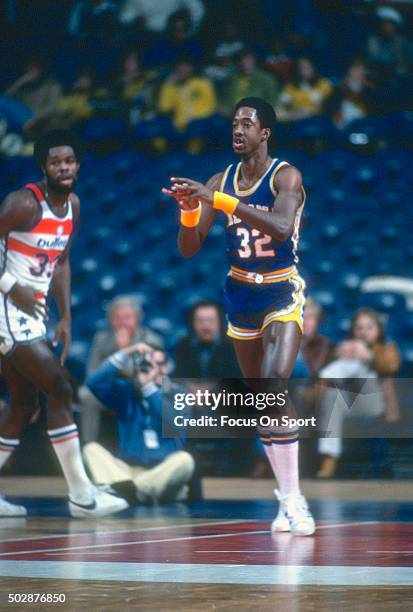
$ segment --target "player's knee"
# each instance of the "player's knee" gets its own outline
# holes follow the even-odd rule
[[[63,375],[57,374],[52,381],[49,393],[50,396],[57,400],[59,400],[67,406],[71,406],[73,394],[71,384]]]
[[[24,415],[18,414],[20,415],[13,415],[13,419],[10,419],[7,423],[6,429],[7,433],[1,435],[5,435],[6,438],[14,438],[19,439],[22,431],[26,423],[25,418],[24,420]]]
[[[282,364],[273,363],[275,364],[267,363],[263,363],[261,374],[261,378],[271,378],[284,380],[288,380],[290,376],[290,367]]]

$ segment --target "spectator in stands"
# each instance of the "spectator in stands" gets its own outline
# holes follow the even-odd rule
[[[178,344],[175,351],[175,367],[174,376],[184,378],[237,378],[241,376],[232,345],[222,331],[222,313],[217,303],[208,300],[204,300],[194,304],[189,313],[188,319],[190,334],[182,339]]]
[[[342,431],[344,419],[348,416],[357,416],[375,418],[383,416],[388,423],[398,421],[399,411],[393,382],[390,377],[394,376],[400,368],[400,354],[395,342],[386,342],[384,327],[377,312],[368,308],[362,308],[355,313],[351,321],[350,339],[341,343],[336,350],[337,359],[321,370],[319,376],[323,379],[331,378],[338,379],[374,379],[369,382],[369,393],[359,394],[350,411],[344,399],[349,392],[354,399],[355,392],[351,393],[345,389],[341,390],[339,396],[334,388],[326,388],[321,399],[320,412],[320,423],[322,431],[331,431],[335,437],[320,438],[318,448],[322,458],[321,467],[317,475],[322,478],[328,478],[334,475],[342,449]]]
[[[317,376],[319,371],[331,361],[334,356],[333,342],[329,338],[319,335],[318,330],[322,317],[322,310],[315,300],[309,297],[306,301],[303,316],[303,333],[300,350],[297,358],[293,373],[294,378],[304,378],[313,379]]]
[[[154,114],[155,106],[155,90],[157,82],[157,73],[154,71],[144,71],[141,58],[137,50],[129,50],[122,59],[121,70],[118,81],[118,87],[119,95],[124,104],[125,104],[130,123],[134,126],[140,120],[149,118]]]
[[[293,63],[291,58],[287,50],[287,45],[285,40],[281,36],[277,35],[272,38],[269,52],[265,58],[265,66],[266,70],[274,75],[280,83],[286,83],[289,79]]]
[[[220,107],[225,115],[230,116],[237,101],[245,97],[252,96],[257,96],[264,99],[274,106],[277,101],[279,93],[279,86],[278,81],[274,77],[258,67],[257,57],[254,51],[250,50],[244,50],[239,57],[238,68],[235,74],[229,78],[226,84],[223,97],[220,103]]]
[[[166,33],[159,38],[157,42],[149,52],[146,57],[146,64],[151,67],[163,66],[164,67],[169,67],[175,64],[180,57],[184,56],[191,57],[194,63],[202,63],[204,53],[201,45],[192,35],[192,23],[190,15],[186,10],[180,10],[169,17]]]
[[[54,126],[53,122],[56,118],[56,112],[62,96],[62,89],[60,85],[51,75],[47,70],[47,66],[46,61],[42,58],[32,59],[27,63],[22,75],[4,92],[4,96],[9,97],[9,102],[17,101],[20,109],[25,108],[27,112],[20,115],[21,123],[18,127],[31,139],[35,139],[40,133],[46,129],[50,129]],[[3,102],[0,108],[1,112],[5,111]]]
[[[344,128],[354,120],[359,119],[371,114],[373,106],[373,97],[374,87],[369,79],[366,62],[361,58],[356,58],[351,63],[342,82],[335,87],[333,92],[330,97],[326,100],[325,109],[326,114],[332,117],[334,122],[339,129]]]
[[[61,125],[68,127],[77,127],[84,121],[92,117],[94,110],[92,101],[95,93],[95,86],[96,82],[94,69],[90,67],[81,67],[71,90],[63,96],[58,105],[58,112],[61,116]]]
[[[282,121],[294,121],[322,114],[324,102],[332,92],[332,85],[329,80],[321,77],[318,73],[315,64],[310,58],[302,56],[294,62],[291,79],[282,90],[278,101],[277,112],[277,117]]]
[[[170,17],[179,11],[184,10],[188,13],[193,32],[197,30],[204,15],[205,10],[202,0],[125,0],[119,14],[119,20],[124,25],[130,25],[138,19],[142,19],[146,28],[150,31],[156,33],[163,33],[167,27]]]
[[[163,84],[160,90],[158,109],[161,114],[171,117],[178,134],[185,138],[185,133],[192,122],[196,120],[200,122],[208,119],[215,114],[217,106],[216,96],[213,84],[208,78],[196,74],[193,60],[189,57],[183,57],[176,62],[174,69],[167,80]],[[199,152],[201,145],[199,137],[188,143],[189,150],[193,153]],[[209,126],[205,121],[205,135],[208,135]]]
[[[376,71],[376,75],[379,80],[386,80],[395,78],[411,77],[413,66],[413,43],[401,33],[403,23],[403,19],[399,12],[391,7],[382,6],[377,9],[376,14],[378,21],[378,27],[376,33],[369,37],[367,43],[367,49],[368,57],[373,67]]]
[[[136,500],[142,503],[153,503],[168,502],[185,499],[188,491],[188,484],[194,471],[195,464],[191,455],[183,450],[179,440],[162,438],[162,385],[164,374],[165,354],[160,351],[153,352],[151,347],[143,343],[139,343],[117,352],[103,362],[87,381],[87,385],[100,401],[116,412],[119,447],[117,457],[95,442],[88,443],[83,450],[85,461],[95,483],[112,485],[119,493],[128,481],[133,486]]]
[[[87,366],[87,375],[91,375],[107,357],[117,350],[122,350],[135,343],[142,342],[154,347],[163,349],[163,341],[157,334],[142,325],[143,313],[141,308],[132,295],[121,295],[113,299],[108,308],[108,319],[109,325],[108,329],[97,332],[93,340]],[[89,391],[87,387],[83,386],[79,389],[81,428],[82,439],[85,443],[98,439],[102,406]]]
[[[117,2],[109,0],[78,0],[73,6],[69,15],[67,26],[67,32],[72,38],[86,40],[99,38],[108,41],[116,34],[117,26],[117,18],[118,6]]]
[[[204,74],[214,82],[219,100],[225,94],[224,90],[225,84],[235,71],[237,58],[246,46],[240,35],[238,26],[236,22],[232,20],[227,20],[223,25],[223,29],[222,34],[214,48],[211,49],[211,61],[204,70]]]

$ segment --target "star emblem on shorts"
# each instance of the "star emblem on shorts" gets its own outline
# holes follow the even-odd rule
[[[25,317],[20,317],[18,321],[20,326],[23,326],[27,324],[28,319]]]
[[[21,333],[26,335],[26,338],[28,338],[28,336],[33,332],[29,329],[25,329],[24,331],[23,329]]]
[[[5,344],[6,340],[6,338],[2,336],[0,336],[0,345]]]

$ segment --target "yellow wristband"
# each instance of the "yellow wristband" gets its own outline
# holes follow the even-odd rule
[[[240,201],[236,198],[222,192],[214,191],[213,208],[220,210],[224,212],[229,215],[233,214],[239,202]]]
[[[201,216],[202,207],[200,202],[196,209],[189,210],[185,210],[181,209],[181,216],[180,220],[182,225],[189,228],[196,227],[198,224]]]

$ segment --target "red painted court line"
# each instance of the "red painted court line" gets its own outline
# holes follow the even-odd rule
[[[270,535],[267,522],[259,521],[235,525],[221,525],[197,526],[175,533],[171,529],[151,534],[142,533],[138,539],[133,529],[121,538],[116,533],[107,538],[104,533],[88,537],[84,542],[78,537],[74,543],[70,536],[52,541],[39,540],[23,547],[24,542],[18,542],[18,549],[11,547],[1,553],[1,559],[47,560],[86,561],[98,553],[99,561],[149,563],[187,563],[288,565],[324,566],[413,567],[413,524],[397,523],[366,523],[322,525],[315,537],[293,537],[287,533]]]

